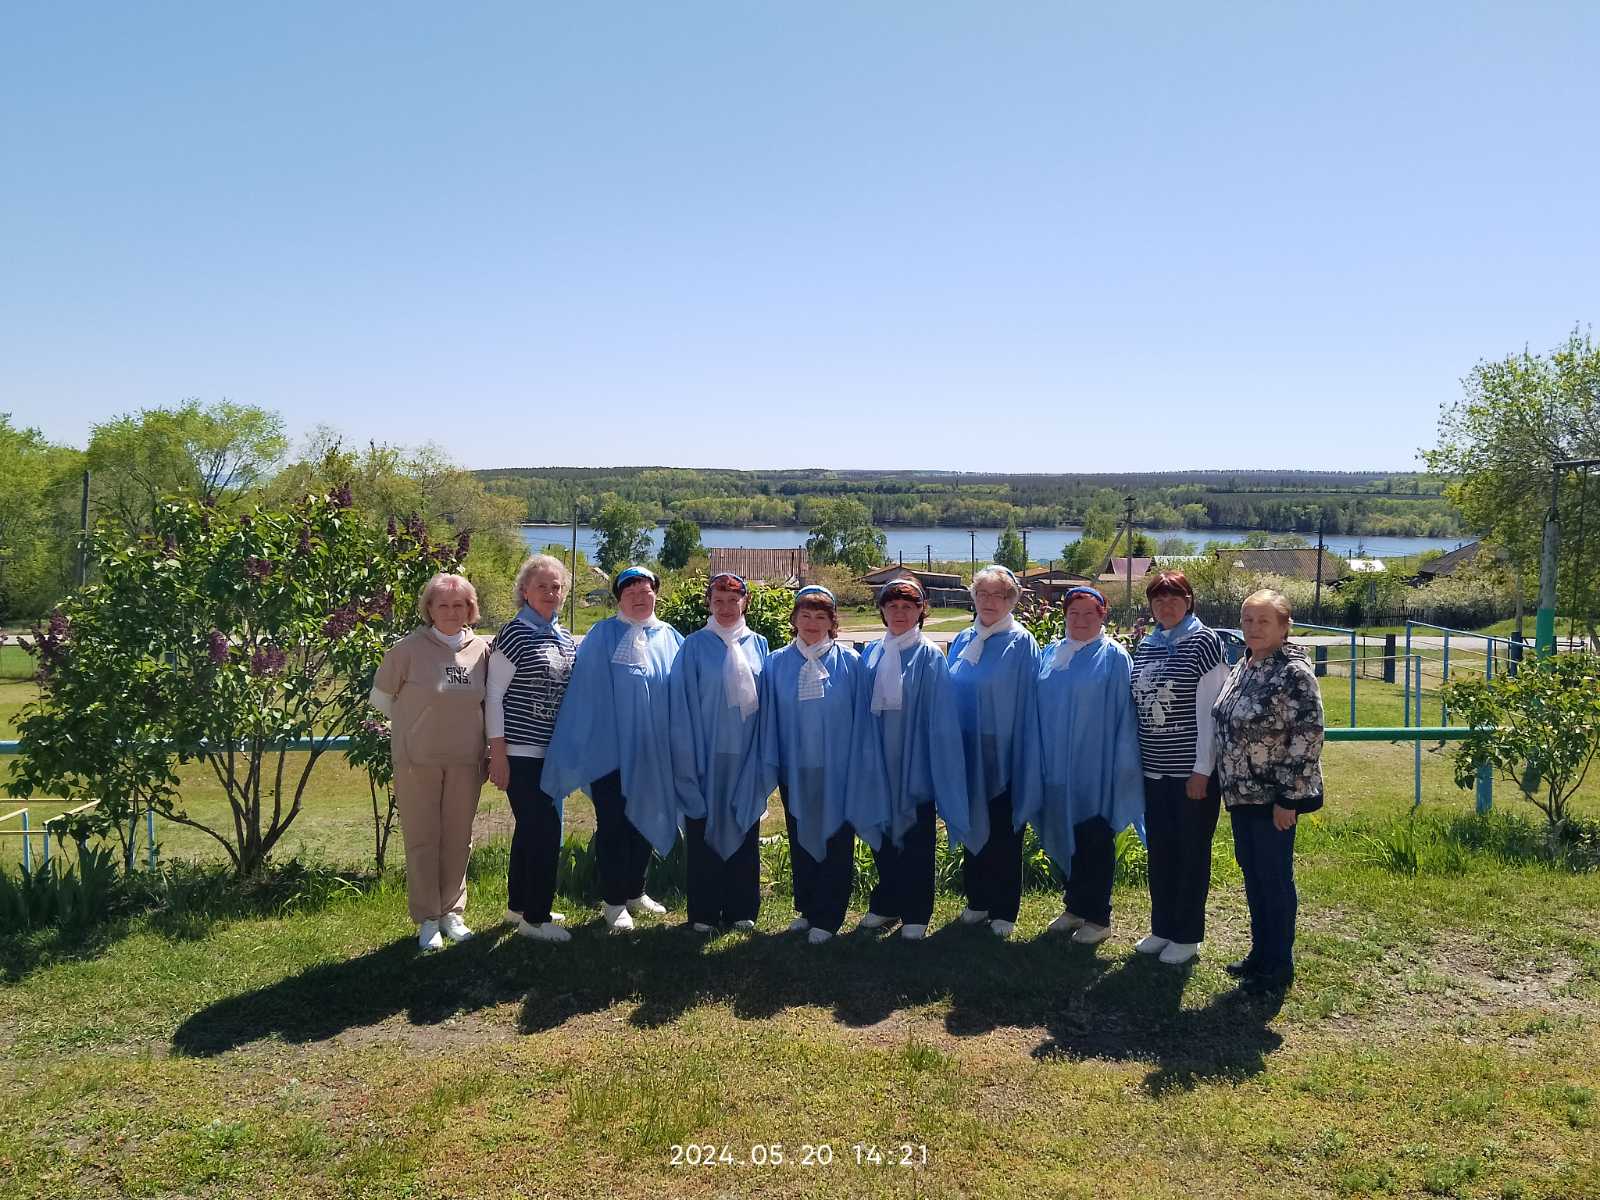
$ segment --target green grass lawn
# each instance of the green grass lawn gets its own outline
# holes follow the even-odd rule
[[[1142,887],[1118,886],[1115,939],[1091,950],[1042,932],[1060,902],[1030,894],[1012,942],[955,923],[959,897],[941,896],[934,937],[920,945],[853,932],[817,949],[779,931],[792,913],[785,895],[769,895],[758,933],[702,939],[681,927],[681,908],[627,938],[611,937],[576,899],[563,902],[577,937],[566,948],[528,944],[494,925],[503,902],[503,855],[483,855],[467,915],[483,932],[474,942],[422,959],[415,953],[399,886],[332,890],[210,909],[181,906],[118,921],[83,940],[1,939],[0,1196],[1096,1196],[1587,1196],[1600,1189],[1595,1131],[1600,1083],[1600,874],[1574,875],[1472,852],[1412,876],[1378,866],[1386,828],[1368,818],[1383,796],[1310,819],[1300,843],[1300,977],[1282,1005],[1237,997],[1220,965],[1246,946],[1240,884],[1220,830],[1206,953],[1191,970],[1164,968],[1130,951],[1148,916]],[[675,1146],[711,1146],[712,1165],[675,1165]]]
[[[205,898],[181,870],[156,889],[161,902],[81,934],[0,930],[0,1197],[922,1196],[1241,1197],[1600,1197],[1600,874],[1559,871],[1515,850],[1515,821],[1472,822],[1472,800],[1451,782],[1449,750],[1425,749],[1423,813],[1411,828],[1411,746],[1330,743],[1324,757],[1329,805],[1299,832],[1299,978],[1281,1005],[1238,997],[1220,966],[1247,947],[1247,919],[1225,818],[1215,840],[1208,940],[1192,969],[1166,969],[1131,952],[1149,911],[1137,874],[1117,886],[1114,939],[1087,949],[1043,932],[1060,900],[1031,892],[1011,942],[956,922],[961,897],[941,893],[933,937],[920,945],[855,931],[819,949],[781,932],[793,912],[781,876],[769,881],[759,932],[703,939],[682,928],[682,901],[626,939],[606,935],[591,904],[563,898],[576,939],[564,948],[527,943],[496,924],[504,903],[504,849],[477,853],[468,916],[482,934],[471,943],[419,958],[399,882],[311,874],[241,898]],[[330,755],[282,852],[362,871],[370,862],[370,803],[364,779]],[[1359,679],[1361,724],[1399,724],[1399,688]],[[219,859],[205,835],[163,823],[163,861]],[[184,776],[191,811],[222,817],[221,792],[198,766]],[[1347,678],[1324,679],[1329,725],[1341,723]],[[1600,818],[1600,778],[1575,804],[1579,815]],[[568,803],[568,830],[593,826],[587,802]],[[1499,813],[1527,809],[1498,789]]]

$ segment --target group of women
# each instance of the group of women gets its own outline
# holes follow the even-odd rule
[[[745,623],[749,586],[726,572],[707,583],[708,622],[686,638],[654,615],[660,580],[646,567],[628,567],[612,581],[618,609],[576,644],[557,618],[571,578],[558,558],[532,556],[515,582],[519,611],[489,646],[470,631],[478,609],[471,583],[456,575],[435,576],[418,603],[425,625],[394,646],[374,680],[373,703],[392,716],[396,795],[407,847],[408,902],[424,949],[472,936],[463,919],[467,852],[488,739],[488,779],[507,793],[515,817],[507,915],[525,937],[558,943],[570,940],[554,902],[564,797],[581,787],[595,804],[594,849],[607,926],[627,931],[638,913],[665,911],[644,889],[648,862],[685,838],[688,922],[695,931],[754,928],[760,905],[759,826],[775,789],[785,812],[796,913],[789,928],[823,944],[846,922],[858,837],[870,847],[879,877],[859,926],[924,939],[934,910],[937,819],[963,848],[964,922],[1010,936],[1021,904],[1024,831],[1029,824],[1066,881],[1064,911],[1048,927],[1086,945],[1109,937],[1117,835],[1130,827],[1148,844],[1151,927],[1135,948],[1174,966],[1193,960],[1204,937],[1212,841],[1221,806],[1227,805],[1251,918],[1251,953],[1227,967],[1251,991],[1285,987],[1292,976],[1296,898],[1291,860],[1297,816],[1321,805],[1321,692],[1302,651],[1287,642],[1290,608],[1276,591],[1246,598],[1240,620],[1248,654],[1230,671],[1219,636],[1194,617],[1194,592],[1181,572],[1159,572],[1146,586],[1156,629],[1130,655],[1104,632],[1107,602],[1092,586],[1064,594],[1066,636],[1042,649],[1012,614],[1023,590],[1012,571],[995,565],[978,572],[971,588],[975,618],[944,653],[922,634],[928,599],[915,577],[890,581],[876,600],[886,632],[859,654],[838,639],[838,603],[825,587],[799,588],[790,614],[792,641],[775,651]]]

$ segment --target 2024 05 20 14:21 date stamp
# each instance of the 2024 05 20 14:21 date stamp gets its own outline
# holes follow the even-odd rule
[[[669,1164],[676,1167],[703,1168],[726,1167],[824,1167],[836,1165],[852,1165],[860,1167],[924,1167],[930,1162],[926,1144],[908,1142],[887,1144],[853,1143],[837,1150],[828,1142],[787,1145],[780,1143],[754,1143],[743,1147],[725,1143],[700,1142],[671,1145]]]

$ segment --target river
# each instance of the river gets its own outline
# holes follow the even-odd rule
[[[973,539],[967,530],[947,527],[886,527],[888,562],[903,556],[905,561],[925,560],[929,553],[934,560],[969,560],[975,540],[977,561],[991,562],[1001,530],[980,528]],[[1327,549],[1342,556],[1387,558],[1416,554],[1429,549],[1450,550],[1470,539],[1386,536],[1339,535],[1326,538]],[[701,528],[702,543],[707,547],[790,548],[804,546],[809,531],[802,527],[706,527]],[[1034,529],[1027,534],[1029,559],[1043,563],[1059,555],[1063,546],[1079,539],[1082,530],[1076,528]],[[1182,538],[1200,546],[1209,540],[1242,541],[1238,531],[1141,529],[1157,542],[1170,537]],[[570,546],[571,526],[524,525],[521,532],[526,543],[536,549],[550,543]],[[578,526],[578,545],[592,562],[596,559],[598,539],[592,526]],[[659,549],[663,529],[651,530],[653,548]]]

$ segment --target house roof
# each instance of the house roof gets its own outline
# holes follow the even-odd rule
[[[1270,574],[1293,578],[1316,579],[1318,572],[1318,550],[1314,548],[1265,548],[1225,547],[1215,551],[1217,558],[1221,561],[1258,574]],[[1326,582],[1332,582],[1340,573],[1332,555],[1324,550],[1322,554],[1321,578]]]
[[[1418,568],[1418,575],[1424,578],[1433,578],[1451,576],[1458,568],[1473,563],[1482,545],[1481,541],[1473,541],[1461,546]]]
[[[1127,581],[1129,560],[1127,557],[1111,557],[1097,578],[1099,582]],[[1134,556],[1132,560],[1132,578],[1136,581],[1143,579],[1150,571],[1155,561],[1151,556]]]
[[[860,582],[876,585],[883,584],[897,578],[915,578],[926,588],[960,588],[966,585],[959,574],[940,572],[932,572],[898,564],[887,564],[860,577]]]
[[[709,573],[713,575],[724,572],[734,573],[749,581],[786,586],[797,584],[805,575],[810,565],[805,548],[770,549],[766,548],[714,547],[709,550]]]

